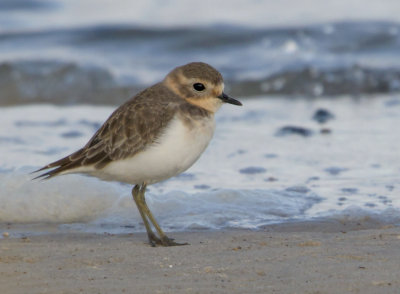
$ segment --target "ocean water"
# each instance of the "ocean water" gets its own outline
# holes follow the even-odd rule
[[[373,1],[361,6],[358,1],[336,1],[334,5],[314,0],[300,1],[289,10],[287,1],[226,1],[210,12],[211,1],[203,1],[200,7],[194,1],[125,1],[87,0],[51,1],[19,0],[0,2],[0,227],[9,230],[18,227],[19,232],[32,233],[35,225],[52,224],[60,229],[116,233],[145,231],[127,185],[107,182],[79,175],[62,176],[46,181],[33,180],[32,171],[83,146],[116,107],[139,90],[159,80],[175,66],[198,60],[210,63],[223,73],[227,92],[245,103],[242,108],[225,105],[217,115],[217,129],[213,141],[198,162],[182,175],[149,187],[146,198],[165,231],[240,228],[258,229],[267,224],[321,218],[349,219],[373,218],[382,223],[400,224],[400,133],[396,128],[400,121],[400,25],[397,13],[400,5],[397,1]],[[93,6],[105,9],[102,13],[93,13]]]
[[[245,100],[243,109],[227,105],[217,115],[217,128],[215,137],[207,150],[193,167],[178,177],[150,186],[147,196],[149,204],[166,230],[248,228],[254,229],[273,223],[317,218],[364,217],[368,215],[386,223],[399,221],[400,204],[399,191],[400,183],[399,132],[393,127],[400,123],[400,97],[394,98],[385,96],[356,100],[348,96],[335,99],[321,99],[312,102],[305,99],[290,100],[282,97],[265,99],[261,97]],[[2,158],[0,174],[0,223],[45,223],[62,224],[66,228],[106,232],[122,232],[143,230],[140,218],[132,200],[129,185],[103,182],[97,179],[76,175],[67,175],[44,181],[33,180],[30,172],[47,163],[71,152],[86,142],[98,126],[112,111],[113,107],[81,106],[28,105],[1,109],[0,153],[8,155]],[[328,108],[335,118],[322,125],[312,119],[315,111]],[[305,129],[310,133],[306,136],[296,133],[281,133],[282,127],[297,126]]]
[[[68,0],[47,1],[43,0],[2,1],[0,9],[0,105],[10,105],[43,102],[55,104],[81,103],[118,105],[134,92],[161,79],[174,67],[196,60],[208,62],[224,73],[227,88],[232,94],[243,97],[266,95],[297,95],[314,97],[344,95],[362,95],[368,93],[390,93],[400,91],[400,25],[398,15],[400,4],[395,1],[369,1],[367,6],[357,0],[347,1],[336,1],[334,6],[327,1],[305,0],[290,4],[291,10],[287,9],[288,1],[222,1],[216,8],[212,1],[203,1],[201,6],[193,1],[148,1]],[[94,12],[92,7],[103,7],[104,11]],[[213,7],[212,12],[206,7]]]

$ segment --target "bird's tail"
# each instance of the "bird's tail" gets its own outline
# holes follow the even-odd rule
[[[39,175],[32,179],[32,180],[39,179],[48,179],[58,175],[73,168],[80,166],[83,158],[83,149],[80,149],[74,153],[67,156],[61,159],[51,163],[39,169],[32,172],[31,174],[32,174],[47,170],[46,172]]]

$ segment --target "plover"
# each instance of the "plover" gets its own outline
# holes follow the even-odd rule
[[[103,180],[123,182],[134,185],[132,195],[142,218],[146,229],[149,241],[152,246],[160,245],[164,246],[185,245],[168,238],[156,221],[145,201],[145,193],[147,185],[159,182],[179,174],[188,169],[200,156],[207,146],[213,135],[215,127],[214,115],[223,103],[242,105],[239,101],[230,97],[223,92],[224,86],[222,75],[215,69],[206,63],[194,62],[173,69],[162,82],[156,84],[142,91],[115,110],[83,148],[36,171],[50,170],[36,177],[48,179],[55,176],[74,173],[81,173],[97,177]],[[151,225],[153,225],[158,235],[153,232]]]

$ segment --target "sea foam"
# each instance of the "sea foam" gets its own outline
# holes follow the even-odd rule
[[[316,101],[262,98],[243,101],[245,106],[241,109],[224,106],[217,115],[217,128],[214,138],[200,159],[186,172],[174,178],[148,187],[147,197],[149,205],[159,221],[166,230],[246,228],[255,229],[271,223],[307,220],[318,217],[327,218],[344,217],[347,211],[355,218],[369,215],[386,223],[396,223],[395,212],[400,209],[398,144],[400,133],[392,131],[392,126],[399,124],[400,108],[395,97],[378,97],[372,100],[357,100],[344,97],[338,99]],[[103,181],[82,175],[67,175],[45,180],[31,180],[37,174],[29,174],[43,165],[67,155],[85,144],[90,137],[112,111],[113,107],[32,105],[0,109],[0,155],[0,222],[25,224],[42,223],[51,223],[78,230],[101,232],[128,232],[145,230],[131,197],[131,185]],[[330,129],[330,133],[320,132],[321,125],[312,119],[315,111],[321,108],[328,109],[336,116],[322,127]],[[314,131],[307,137],[296,135],[277,136],[275,132],[286,125],[300,126]]]

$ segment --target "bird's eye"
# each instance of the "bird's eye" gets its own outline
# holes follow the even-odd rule
[[[195,83],[194,85],[193,83],[193,88],[197,91],[201,91],[205,90],[205,86],[201,83]]]

